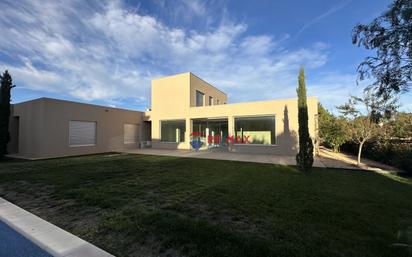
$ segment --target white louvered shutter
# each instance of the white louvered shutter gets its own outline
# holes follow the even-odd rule
[[[138,139],[139,126],[136,124],[124,124],[124,144],[130,144],[137,143]]]
[[[70,121],[69,126],[69,145],[72,146],[92,146],[96,144],[96,122],[86,121]]]

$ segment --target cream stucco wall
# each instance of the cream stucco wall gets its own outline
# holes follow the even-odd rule
[[[185,73],[153,81],[152,84],[152,111],[146,114],[149,116],[152,123],[152,143],[154,148],[186,149],[190,149],[190,135],[193,125],[193,119],[204,118],[223,118],[228,120],[228,130],[229,135],[234,135],[234,120],[236,117],[249,116],[263,116],[268,115],[275,116],[276,122],[275,128],[276,138],[276,145],[231,145],[230,151],[241,152],[270,153],[290,155],[297,153],[298,136],[297,105],[297,99],[288,99],[265,101],[240,103],[234,104],[223,104],[211,106],[207,106],[207,97],[212,96],[216,99],[220,99],[222,103],[227,103],[227,98],[226,94],[190,73]],[[161,131],[160,124],[162,120],[185,120],[186,124],[185,141],[180,143],[162,142],[160,140]],[[316,137],[315,124],[317,117],[317,97],[308,97],[308,110],[310,135],[314,138]],[[206,106],[200,107],[195,106],[196,89],[205,93],[205,102]],[[187,98],[190,93],[190,102],[188,105]]]
[[[27,158],[44,158],[97,153],[120,150],[121,149],[137,148],[139,144],[124,144],[124,124],[138,124],[142,133],[142,124],[143,112],[127,110],[59,100],[46,98],[38,99],[14,105],[12,116],[19,117],[18,142],[18,149],[17,156]],[[97,126],[96,131],[96,146],[69,146],[69,120],[84,121],[95,121]],[[140,134],[139,137],[145,136]]]
[[[213,97],[213,104],[211,105],[226,104],[227,102],[227,95],[223,92],[213,86],[195,75],[191,73],[189,73],[190,77],[190,107],[196,107],[196,91],[200,91],[200,92],[204,93],[204,104],[205,106],[209,106],[209,96]],[[187,106],[184,107],[187,108]]]
[[[161,115],[165,119],[172,119],[179,116],[182,109],[187,109],[190,104],[190,73],[185,73],[176,75],[152,80],[151,91],[151,114]]]
[[[190,131],[191,131],[192,123],[190,119],[186,119],[189,110],[192,105],[194,109],[203,107],[194,107],[196,104],[196,90],[198,90],[205,94],[204,104],[208,106],[208,97],[212,96],[216,102],[217,99],[222,104],[227,102],[227,98],[226,94],[191,73],[184,73],[158,79],[152,80],[152,104],[151,111],[146,113],[146,116],[150,116],[152,128],[151,133],[153,147],[177,149],[189,149]],[[182,120],[182,119],[186,120],[186,124],[185,143],[180,143],[160,142],[160,121],[175,120]]]
[[[38,99],[14,105],[11,120],[12,141],[8,147],[18,156],[29,158],[44,158],[74,155],[88,154],[134,148],[138,148],[138,144],[124,144],[123,124],[138,124],[140,128],[139,140],[144,141],[151,139],[153,148],[189,149],[193,124],[193,119],[212,119],[219,118],[228,120],[228,135],[232,137],[235,133],[234,123],[236,117],[255,116],[275,116],[275,122],[276,143],[272,145],[256,145],[248,144],[244,145],[236,144],[230,145],[229,150],[237,152],[268,153],[289,155],[297,153],[298,138],[297,99],[287,99],[229,104],[226,94],[205,81],[190,73],[184,73],[152,80],[152,102],[151,111],[143,112],[120,109],[46,98]],[[97,121],[97,142],[95,146],[69,146],[69,120]],[[160,142],[161,128],[160,123],[167,120],[184,120],[186,127],[183,143]],[[316,139],[317,107],[317,97],[308,97],[309,130],[312,138]],[[205,94],[204,106],[196,108],[196,89]],[[214,105],[208,106],[208,96],[214,97]],[[219,100],[220,104],[216,106],[216,100]]]

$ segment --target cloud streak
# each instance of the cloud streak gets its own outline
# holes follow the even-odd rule
[[[341,2],[340,2],[337,4],[328,9],[327,11],[316,17],[311,20],[304,25],[302,27],[297,33],[295,37],[296,39],[306,30],[320,21],[337,12],[347,6],[352,0],[345,0]]]

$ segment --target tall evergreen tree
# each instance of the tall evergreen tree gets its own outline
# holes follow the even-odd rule
[[[7,70],[0,77],[1,82],[0,93],[0,158],[4,157],[5,154],[7,154],[7,145],[10,139],[9,130],[10,109],[11,91],[12,88],[15,87],[12,83],[12,79],[10,75]]]
[[[310,170],[313,164],[314,159],[313,154],[313,143],[311,137],[310,139],[308,124],[308,114],[307,101],[305,79],[304,70],[302,66],[299,73],[299,84],[297,89],[298,101],[298,112],[299,134],[299,151],[296,156],[297,166],[301,171],[306,172]]]

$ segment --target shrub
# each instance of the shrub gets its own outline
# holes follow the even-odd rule
[[[400,169],[412,175],[412,142],[401,142],[398,140],[391,140],[388,142],[378,140],[378,141],[369,142],[365,144],[364,149],[364,156],[369,159],[384,163]],[[352,142],[348,142],[341,146],[342,150],[352,154],[357,154],[357,145]]]

